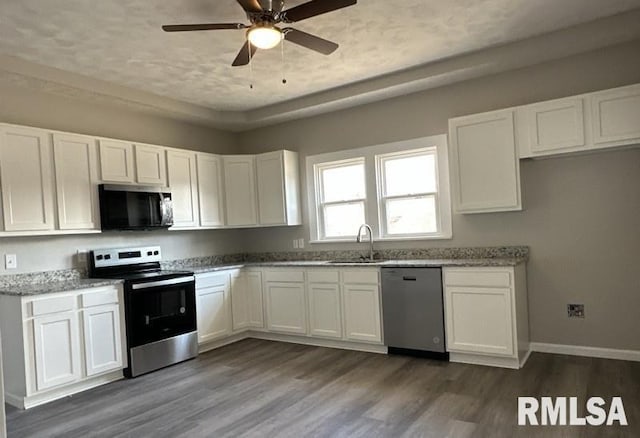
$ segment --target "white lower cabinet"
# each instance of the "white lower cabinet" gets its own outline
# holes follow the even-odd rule
[[[342,338],[343,334],[342,327],[341,297],[339,284],[323,283],[309,283],[308,287],[309,303],[310,325],[310,333],[312,336],[332,338]]]
[[[42,391],[57,386],[74,382],[81,378],[80,359],[80,339],[78,327],[78,317],[76,312],[65,312],[33,318],[33,342],[35,353],[36,391]]]
[[[527,358],[529,350],[528,317],[527,306],[525,268],[521,265],[516,267],[469,268],[444,268],[445,313],[447,348],[451,355],[451,360],[456,361],[519,368]]]
[[[345,317],[345,338],[349,340],[373,342],[381,342],[380,305],[379,289],[378,285],[354,284],[345,284],[343,287],[343,301]]]
[[[231,273],[231,301],[232,313],[233,331],[239,331],[251,328],[264,328],[262,292],[262,276],[260,271],[253,271],[239,270]]]
[[[19,408],[28,408],[122,378],[124,350],[123,323],[121,319],[122,294],[121,287],[104,287],[57,293],[38,296],[18,296],[0,295],[0,332],[13,334],[3,339],[6,353],[9,349],[13,354],[3,356],[6,402]]]
[[[213,273],[196,275],[196,305],[198,332],[198,342],[201,344],[224,337],[230,334],[232,325],[231,317],[230,284],[229,279],[231,274],[227,271]]]
[[[265,284],[265,291],[267,310],[267,327],[269,331],[288,333],[303,334],[307,334],[305,291],[305,286],[303,282],[277,282],[267,281]]]
[[[107,305],[88,308],[82,311],[84,334],[84,340],[86,373],[89,377],[98,374],[117,368],[122,367],[122,350],[120,324],[119,304],[109,304]]]

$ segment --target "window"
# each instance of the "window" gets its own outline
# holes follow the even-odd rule
[[[377,173],[379,184],[378,190],[380,199],[379,210],[382,237],[401,236],[415,236],[432,234],[438,232],[437,197],[437,175],[436,152],[435,147],[413,151],[376,155]]]
[[[360,224],[365,223],[371,225],[376,240],[426,239],[451,238],[451,212],[449,189],[446,135],[430,137],[307,157],[308,187],[311,235],[311,242],[336,241],[354,241]]]
[[[325,163],[317,167],[317,174],[319,186],[318,201],[322,234],[322,238],[344,238],[353,235],[353,230],[366,221],[366,213],[365,164],[363,158],[343,162]]]

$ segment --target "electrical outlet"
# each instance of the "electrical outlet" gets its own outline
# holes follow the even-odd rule
[[[17,269],[17,255],[15,254],[5,254],[5,268],[8,269]]]
[[[567,307],[568,317],[571,318],[585,318],[584,305],[585,304],[568,304]]]
[[[303,249],[305,246],[305,242],[304,238],[300,238],[299,240],[298,238],[298,248]]]
[[[293,239],[293,247],[294,249],[298,249],[299,245],[298,244],[298,239]]]

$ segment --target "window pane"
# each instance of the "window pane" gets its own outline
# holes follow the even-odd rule
[[[434,196],[405,199],[390,199],[386,201],[386,206],[387,222],[386,226],[387,234],[392,235],[430,233],[437,232],[436,204]]]
[[[353,237],[355,240],[358,229],[361,224],[365,222],[364,207],[364,202],[359,203],[337,204],[324,206],[324,219],[325,237]]]
[[[384,159],[383,164],[384,170],[385,192],[385,196],[394,196],[432,192],[436,192],[436,170],[435,155],[430,153],[424,155],[405,157]]]
[[[364,170],[364,163],[352,164],[339,167],[335,167],[321,170],[321,176],[323,195],[323,201],[328,202],[343,201],[357,199],[362,199],[366,197]]]

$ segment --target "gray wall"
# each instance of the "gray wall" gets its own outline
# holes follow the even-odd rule
[[[84,134],[95,135],[210,152],[232,153],[237,151],[235,134],[169,119],[105,105],[68,98],[49,93],[0,83],[0,122],[12,123]],[[0,275],[44,270],[65,269],[76,266],[76,250],[140,244],[161,244],[163,251],[163,256],[165,260],[225,253],[241,252],[240,231],[230,230],[211,230],[207,231],[189,231],[142,233],[109,233],[94,235],[6,238],[0,238]],[[4,269],[4,256],[9,252],[18,256],[18,269],[8,271]]]
[[[640,283],[638,276],[640,237],[638,222],[640,215],[640,148],[534,161],[521,161],[522,187],[525,210],[521,212],[453,216],[453,240],[379,243],[380,248],[497,245],[528,245],[531,249],[531,259],[528,265],[530,320],[533,341],[640,350],[640,323],[636,312],[640,307]],[[246,152],[256,152],[286,148],[299,151],[302,172],[307,155],[402,140],[447,132],[447,120],[451,117],[475,113],[640,82],[640,40],[630,43],[502,74],[495,75],[373,104],[247,132],[240,135],[241,147]],[[274,229],[269,231],[251,230],[244,234],[244,248],[250,251],[291,250],[293,238],[310,238],[307,225],[299,227]],[[569,320],[566,315],[566,303],[585,303],[586,314],[585,320]],[[320,250],[358,248],[356,244],[307,244],[305,249]],[[308,223],[305,188],[303,199],[304,224]]]

